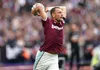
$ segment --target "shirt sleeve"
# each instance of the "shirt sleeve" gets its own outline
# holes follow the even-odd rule
[[[48,23],[48,19],[50,18],[45,18],[47,19],[41,19],[43,27]]]

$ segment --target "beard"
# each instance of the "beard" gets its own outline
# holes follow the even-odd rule
[[[61,20],[59,19],[55,19],[58,21],[56,22],[61,22]]]
[[[64,19],[64,17],[59,18],[61,19],[56,19],[57,22],[62,22]]]

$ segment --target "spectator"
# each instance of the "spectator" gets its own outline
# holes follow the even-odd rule
[[[72,70],[73,62],[75,56],[76,56],[77,64],[76,62],[77,68],[77,70],[79,70],[79,66],[80,68],[79,63],[80,59],[79,52],[79,48],[80,48],[78,44],[80,35],[78,27],[75,23],[72,23],[71,26],[71,31],[69,35],[69,39],[71,46],[71,52],[70,65],[70,70]]]

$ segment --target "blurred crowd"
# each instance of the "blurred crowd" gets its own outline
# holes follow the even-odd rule
[[[87,60],[91,60],[92,56],[92,50],[99,45],[100,45],[100,0],[0,0],[0,63],[16,63],[20,62],[29,63],[27,62],[33,63],[37,51],[43,42],[44,38],[43,29],[41,24],[41,20],[39,16],[35,16],[35,18],[31,13],[31,8],[34,3],[38,2],[43,3],[46,7],[57,6],[66,6],[66,16],[64,28],[64,36],[65,34],[64,41],[64,46],[66,49],[66,56],[67,54],[69,58],[71,52],[70,47],[69,34],[71,30],[71,24],[73,23],[77,25],[80,33],[79,37],[80,39],[78,43],[80,47],[80,58]]]

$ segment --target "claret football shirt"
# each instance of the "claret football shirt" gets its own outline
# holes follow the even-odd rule
[[[42,20],[42,24],[44,28],[44,36],[45,34],[44,44],[40,47],[40,51],[43,51],[51,53],[55,53],[59,54],[57,53],[63,52],[63,27],[64,23],[62,22],[56,23],[53,19],[47,18],[47,20],[46,21]]]

